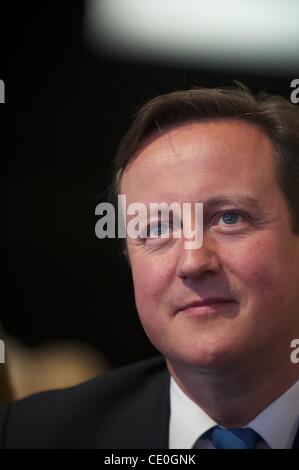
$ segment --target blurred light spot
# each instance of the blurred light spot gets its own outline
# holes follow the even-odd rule
[[[299,22],[299,0],[287,0],[283,2],[276,0],[211,0],[207,1],[195,0],[88,0],[86,6],[85,36],[89,44],[102,50],[136,58],[151,60],[175,61],[177,63],[192,63],[196,65],[231,66],[238,66],[263,70],[268,68],[275,69],[280,73],[284,69],[289,71],[296,70],[298,66]]]

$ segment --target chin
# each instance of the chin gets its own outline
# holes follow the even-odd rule
[[[240,351],[237,351],[231,344],[227,345],[213,344],[212,346],[190,349],[172,351],[168,354],[165,354],[171,362],[175,362],[186,367],[208,370],[215,370],[229,367],[236,363],[240,357]]]

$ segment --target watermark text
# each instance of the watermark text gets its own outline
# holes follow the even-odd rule
[[[294,349],[291,354],[290,358],[292,363],[294,364],[298,364],[299,362],[299,339],[295,339],[291,341],[290,347]]]
[[[294,104],[298,104],[299,102],[299,79],[293,79],[291,82],[290,87],[294,89],[291,93],[290,98],[291,102]]]
[[[5,345],[4,341],[0,339],[0,364],[4,364],[5,362]]]
[[[120,194],[118,197],[117,215],[113,204],[106,202],[99,203],[96,207],[95,214],[102,216],[96,224],[95,229],[96,236],[101,239],[106,238],[124,238],[128,237],[134,239],[156,239],[184,238],[184,247],[187,249],[196,249],[201,247],[203,242],[203,203],[182,203],[174,202],[169,204],[165,202],[150,203],[148,206],[140,202],[135,202],[127,205],[126,195]],[[117,219],[117,234],[116,231],[116,217]]]

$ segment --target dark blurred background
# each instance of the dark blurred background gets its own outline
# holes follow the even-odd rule
[[[293,73],[234,70],[196,65],[190,66],[125,58],[89,48],[83,38],[85,1],[2,2],[0,77],[5,82],[6,104],[2,106],[3,124],[1,219],[2,225],[2,295],[1,318],[6,332],[28,345],[35,346],[54,340],[79,340],[93,345],[106,356],[113,367],[151,356],[156,353],[145,336],[139,322],[135,308],[130,271],[122,257],[120,243],[116,240],[100,240],[96,238],[94,229],[97,218],[94,213],[96,205],[105,198],[104,191],[109,184],[113,159],[120,139],[130,124],[132,114],[145,100],[162,93],[195,85],[205,86],[232,85],[233,80],[241,80],[254,91],[264,90],[290,96],[290,81],[295,77]]]

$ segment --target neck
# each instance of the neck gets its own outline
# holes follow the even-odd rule
[[[245,426],[296,382],[299,378],[299,369],[297,365],[292,364],[289,358],[278,364],[273,357],[271,362],[259,358],[255,361],[249,361],[243,366],[238,363],[207,370],[198,367],[190,366],[168,359],[166,361],[170,373],[182,390],[210,416],[218,424],[225,427],[240,427]]]

